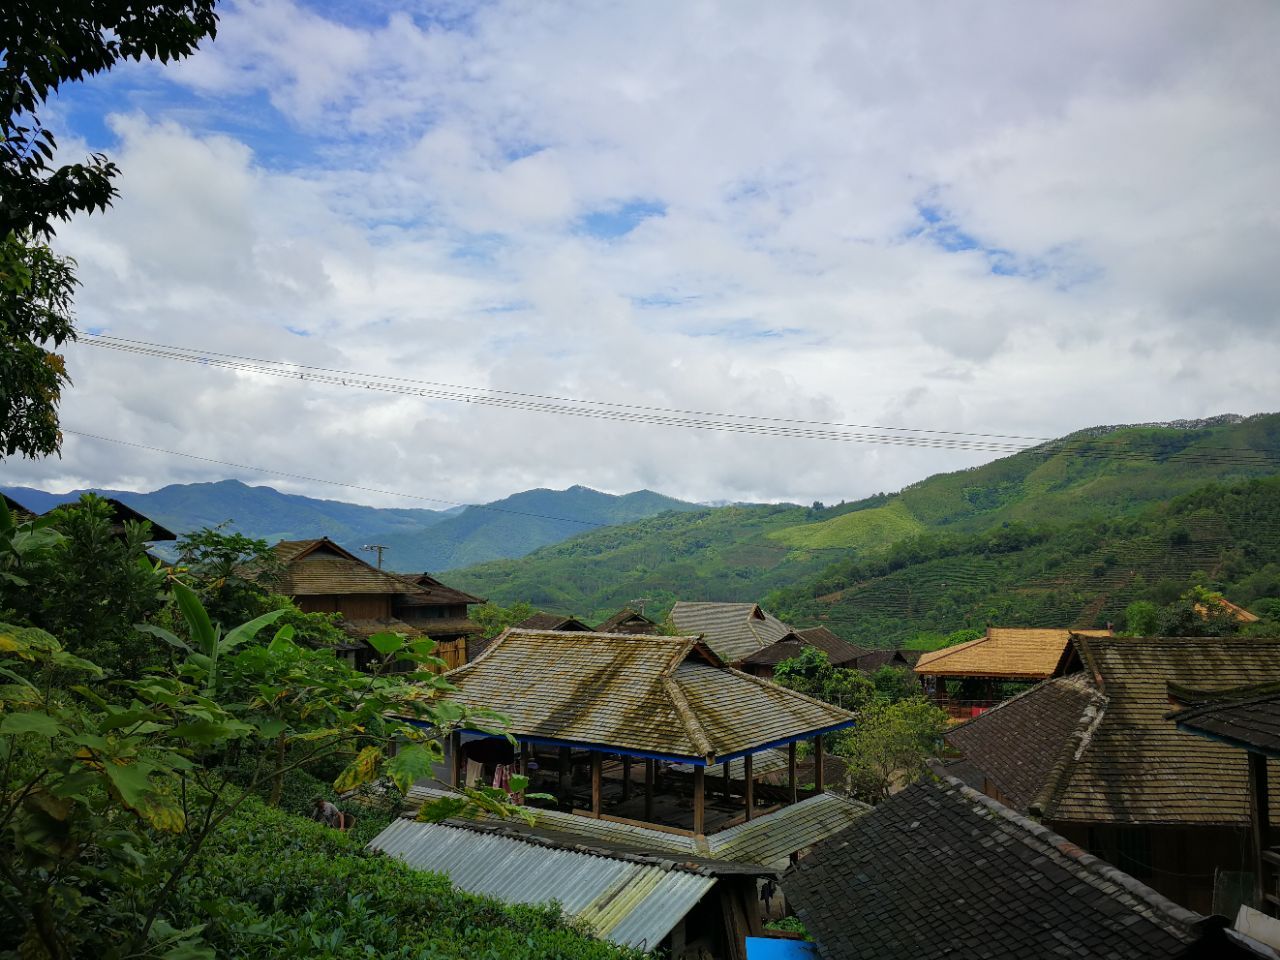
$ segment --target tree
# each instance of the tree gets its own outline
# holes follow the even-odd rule
[[[506,608],[492,602],[488,602],[476,608],[471,613],[471,618],[481,627],[484,637],[491,638],[498,636],[502,631],[526,619],[538,611],[526,602],[518,602]]]
[[[178,59],[193,53],[199,41],[215,33],[214,0],[66,0],[9,0],[0,6],[0,98],[5,106],[0,109],[0,454],[36,457],[56,452],[60,446],[57,411],[62,388],[69,383],[61,357],[53,351],[75,336],[71,306],[76,283],[73,260],[55,255],[49,247],[56,221],[67,221],[75,214],[107,209],[117,192],[112,182],[119,169],[100,153],[82,162],[54,166],[55,136],[41,121],[37,112],[62,86],[108,70],[121,60]]]
[[[869,803],[876,803],[888,797],[894,789],[912,783],[925,772],[928,758],[935,755],[947,725],[946,714],[924,698],[919,696],[891,703],[877,699],[859,712],[858,724],[836,735],[834,752],[846,761],[846,787],[852,795]]]
[[[1124,614],[1126,632],[1132,636],[1157,636],[1160,613],[1159,608],[1150,601],[1140,600],[1129,604],[1126,608]]]
[[[852,711],[859,710],[876,696],[876,690],[871,680],[858,671],[831,666],[827,653],[807,645],[797,657],[782,661],[775,667],[773,680],[780,685]]]
[[[236,623],[259,615],[280,604],[271,602],[269,590],[277,584],[282,574],[282,565],[267,541],[224,531],[225,524],[201,529],[182,536],[178,542],[178,571],[183,580],[195,589],[212,619],[225,623]]]

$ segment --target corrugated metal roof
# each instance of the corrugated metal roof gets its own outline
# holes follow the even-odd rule
[[[509,836],[500,836],[451,825],[420,823],[402,818],[390,824],[368,846],[396,857],[414,868],[447,874],[454,886],[467,892],[494,897],[508,903],[533,903],[558,902],[566,914],[588,925],[598,936],[624,946],[653,950],[713,886],[716,879],[689,871],[577,851],[557,849]]]
[[[713,761],[853,723],[853,714],[764,680],[725,667],[693,637],[541,631],[509,628],[474,660],[446,675],[456,689],[448,697],[470,707],[488,707],[509,717],[508,732],[517,737],[550,739],[645,754]]]
[[[840,831],[870,811],[870,806],[833,793],[823,793],[703,838],[553,810],[538,810],[534,826],[518,818],[476,817],[481,823],[500,824],[516,832],[545,838],[563,846],[579,846],[642,855],[675,862],[716,861],[766,866],[771,869],[784,867],[789,856]],[[434,788],[416,786],[409,791],[408,802],[417,805],[448,793]]]

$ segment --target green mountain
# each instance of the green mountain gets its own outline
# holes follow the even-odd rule
[[[580,485],[563,490],[533,489],[478,507],[470,507],[421,531],[400,531],[384,536],[381,542],[388,546],[387,561],[398,569],[440,571],[496,559],[521,557],[538,548],[561,541],[589,529],[625,523],[670,512],[699,510],[695,505],[646,490],[612,496]]]
[[[890,641],[881,621],[862,622],[842,607],[838,613],[814,604],[809,585],[841,583],[840,590],[852,589],[839,572],[889,554],[894,545],[932,536],[960,537],[1025,524],[1053,531],[1096,520],[1134,517],[1209,484],[1234,483],[1280,474],[1280,413],[1245,418],[1227,417],[1189,423],[1093,428],[972,469],[933,476],[893,494],[819,510],[786,505],[724,507],[670,515],[582,534],[513,561],[498,561],[454,571],[451,581],[503,604],[523,600],[547,609],[592,619],[611,614],[622,604],[644,596],[660,614],[676,599],[756,601],[769,596],[800,623],[828,622],[842,634],[875,643]],[[982,568],[981,549],[976,543],[950,559],[960,578]],[[924,609],[903,630],[935,629]]]
[[[699,510],[698,506],[645,490],[618,496],[576,486],[563,491],[540,489],[526,491],[486,505],[445,510],[377,508],[282,493],[267,486],[250,486],[233,479],[210,483],[174,484],[149,493],[95,489],[101,495],[116,498],[177,533],[227,523],[226,530],[272,541],[327,536],[354,551],[372,542],[386,546],[385,565],[404,571],[441,571],[460,565],[525,554],[537,548],[596,527],[624,523],[670,511]],[[78,498],[85,490],[54,494],[27,487],[0,487],[1,491],[38,513]]]

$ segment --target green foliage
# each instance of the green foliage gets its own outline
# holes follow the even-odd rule
[[[922,696],[916,696],[894,702],[878,699],[872,701],[859,712],[858,724],[835,735],[834,753],[846,760],[847,788],[852,795],[869,803],[876,803],[888,797],[893,789],[915,781],[925,772],[928,758],[937,754],[942,735],[947,726],[947,715]]]
[[[435,960],[600,960],[641,956],[590,938],[566,922],[554,907],[504,906],[492,900],[466,895],[452,889],[444,876],[416,871],[391,858],[363,852],[360,839],[251,803],[246,804],[213,839],[205,851],[203,869],[184,878],[174,897],[176,925],[207,924],[202,935],[219,956],[272,960],[306,956],[348,960],[365,960],[369,957],[428,958]]]
[[[113,674],[134,676],[159,659],[155,646],[136,633],[133,625],[150,617],[162,608],[164,579],[146,557],[147,524],[126,523],[123,532],[114,528],[110,504],[88,493],[78,503],[64,505],[36,523],[34,533],[56,531],[56,541],[45,535],[45,546],[23,563],[22,576],[26,586],[0,583],[0,606],[10,609],[17,618],[50,631],[76,653],[89,658]]]
[[[178,542],[178,566],[182,576],[194,587],[212,620],[233,624],[271,610],[270,589],[279,581],[283,567],[267,542],[236,533],[227,533],[224,526],[202,528],[182,536]]]
[[[1148,600],[1139,600],[1129,604],[1125,609],[1124,616],[1125,632],[1132,636],[1159,636],[1159,609],[1156,604]]]
[[[876,696],[876,689],[872,682],[859,671],[832,666],[826,653],[814,647],[806,646],[797,657],[782,661],[775,667],[773,680],[780,685],[852,711],[860,710]]]
[[[764,924],[765,930],[770,930],[801,935],[807,942],[812,940],[802,921],[798,917],[790,916],[781,919],[768,921]]]
[[[519,602],[505,608],[491,601],[480,606],[472,608],[470,612],[470,618],[480,626],[484,637],[491,638],[498,636],[504,630],[532,616],[538,610],[529,603]]]
[[[891,702],[910,698],[920,694],[920,684],[911,670],[886,664],[877,670],[871,677],[878,698]]]
[[[906,641],[903,645],[903,649],[929,652],[971,641],[984,635],[984,631],[974,628],[963,628],[947,634],[943,634],[930,631],[922,631]]]
[[[290,772],[337,761],[336,789],[358,788],[387,777],[390,786],[404,788],[443,754],[440,745],[425,731],[495,727],[501,718],[439,699],[448,690],[430,641],[409,642],[390,634],[374,638],[384,657],[376,674],[356,672],[327,652],[300,648],[283,627],[266,647],[254,643],[256,634],[283,613],[277,610],[226,631],[211,621],[193,590],[175,583],[175,604],[184,619],[186,639],[153,626],[147,630],[181,655],[175,666],[107,685],[98,666],[65,650],[53,636],[37,628],[0,626],[0,768],[0,860],[0,899],[10,916],[0,931],[0,952],[20,950],[24,956],[121,958],[212,956],[201,937],[207,919],[189,921],[180,915],[192,905],[175,896],[206,845],[238,809],[268,785],[276,801]],[[463,791],[447,805],[451,812],[473,808],[506,815],[520,811],[501,790]],[[404,759],[387,762],[397,744]],[[422,814],[440,815],[430,803]]]

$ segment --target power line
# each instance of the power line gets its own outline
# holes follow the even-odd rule
[[[80,343],[120,352],[306,382],[532,412],[622,422],[784,438],[866,443],[960,451],[1012,454],[1038,448],[1047,454],[1065,452],[1083,458],[1150,461],[1158,454],[1129,449],[1099,449],[1097,445],[1109,442],[1100,438],[1064,440],[903,427],[886,427],[678,409],[559,397],[347,371],[191,349],[103,335],[91,335]],[[1186,463],[1271,467],[1280,461],[1274,452],[1239,448],[1199,447],[1193,452],[1175,452],[1168,457]],[[881,433],[855,433],[851,430],[873,430]]]
[[[278,477],[341,487],[376,494],[400,497],[448,505],[595,527],[604,526],[594,521],[560,517],[515,510],[488,505],[472,504],[397,491],[375,488],[353,483],[286,472],[262,467],[221,460],[213,458],[76,430],[63,427],[63,433],[94,440],[245,470]]]

